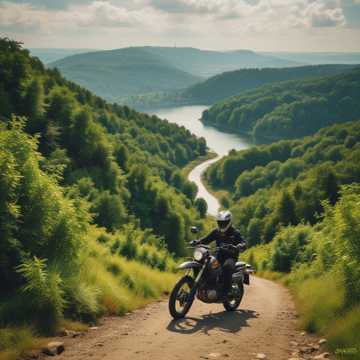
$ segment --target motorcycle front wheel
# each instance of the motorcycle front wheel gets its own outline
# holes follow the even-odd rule
[[[228,311],[234,311],[237,309],[241,302],[244,294],[244,287],[242,282],[240,283],[233,283],[232,288],[232,289],[229,293],[229,294],[223,302],[223,305],[227,312]]]
[[[175,286],[172,291],[170,295],[169,302],[169,311],[171,315],[174,319],[178,319],[183,318],[187,314],[191,307],[195,297],[190,295],[192,289],[194,285],[194,281],[192,277],[187,275],[181,278]]]

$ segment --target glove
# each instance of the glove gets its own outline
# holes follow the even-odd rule
[[[229,244],[227,247],[228,250],[232,252],[234,252],[238,250],[237,246],[233,245],[234,244]]]
[[[242,243],[237,245],[237,248],[240,252],[244,252],[246,249],[246,244]]]

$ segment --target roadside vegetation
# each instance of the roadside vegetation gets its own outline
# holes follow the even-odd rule
[[[190,225],[206,226],[206,219],[194,200],[198,189],[181,174],[182,168],[207,152],[205,140],[192,136],[187,130],[152,116],[143,115],[124,107],[109,104],[79,86],[67,81],[55,70],[48,70],[17,43],[8,39],[0,39],[0,299],[0,358],[12,359],[38,343],[38,337],[56,334],[61,328],[75,326],[79,323],[96,323],[98,317],[107,314],[122,314],[159,297],[170,289],[176,278],[173,272],[177,259],[186,254],[185,244],[190,238]]]
[[[340,351],[360,346],[360,319],[353,316],[359,313],[360,299],[360,254],[359,250],[360,220],[360,121],[355,121],[344,124],[338,124],[321,130],[314,135],[300,139],[281,141],[238,152],[233,152],[223,159],[209,168],[206,174],[208,183],[214,188],[227,190],[229,207],[233,212],[236,223],[251,248],[244,255],[244,259],[253,264],[261,275],[282,281],[294,291],[302,317],[302,324],[309,332],[320,332],[328,337],[331,350]],[[357,359],[357,353],[346,358]]]
[[[244,259],[251,262],[258,270],[261,275],[279,280],[291,288],[296,298],[301,317],[301,324],[308,332],[318,332],[324,335],[328,340],[330,349],[341,358],[352,359],[358,359],[358,351],[360,344],[360,254],[359,248],[360,228],[360,185],[345,185],[340,192],[340,198],[334,206],[324,202],[325,213],[317,225],[303,224],[281,228],[272,242],[252,248],[245,254]]]

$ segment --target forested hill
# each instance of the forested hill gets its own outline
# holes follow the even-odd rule
[[[202,227],[203,221],[195,205],[196,186],[181,175],[180,168],[207,151],[205,140],[195,138],[185,129],[157,118],[138,113],[128,108],[109,104],[77,85],[67,81],[55,70],[46,70],[39,60],[31,57],[18,43],[0,38],[0,309],[0,327],[25,323],[45,334],[56,330],[63,316],[88,321],[103,313],[118,314],[140,305],[148,299],[158,296],[172,284],[172,276],[158,272],[173,269],[174,261],[170,253],[183,256],[185,241],[190,238],[189,226],[195,223]]]
[[[176,67],[166,59],[157,54],[152,53],[143,48],[125,48],[115,50],[90,52],[90,53],[73,55],[49,64],[49,67],[56,68],[68,79],[74,81],[90,90],[100,96],[113,101],[119,97],[155,91],[185,88],[203,79],[196,75],[191,74]]]
[[[231,96],[239,95],[246,91],[261,87],[266,84],[274,83],[291,80],[316,78],[326,76],[335,75],[349,71],[357,66],[354,65],[341,65],[324,65],[278,68],[249,68],[226,72],[217,75],[182,90],[163,92],[156,92],[142,95],[132,96],[119,100],[119,102],[135,107],[137,109],[154,109],[163,107],[185,105],[211,105],[218,101],[222,100]]]
[[[203,113],[202,121],[206,124],[236,132],[251,135],[258,141],[264,142],[287,138],[296,138],[315,133],[320,128],[339,122],[351,121],[360,117],[360,68],[342,74],[309,80],[298,80],[264,86],[237,96],[226,99],[214,105],[208,110]]]
[[[249,68],[280,67],[295,66],[299,64],[296,60],[286,60],[278,58],[274,56],[263,55],[253,51],[249,50],[219,51],[206,50],[188,47],[143,47],[144,50],[157,56],[160,56],[176,67],[191,74],[206,77],[210,77],[225,71],[229,71],[241,68]]]
[[[282,280],[291,287],[296,296],[302,315],[301,321],[308,331],[318,331],[327,337],[329,345],[333,351],[341,346],[360,346],[360,253],[359,248],[360,224],[360,116],[358,121],[342,124],[337,124],[323,129],[314,135],[295,140],[284,140],[268,145],[258,146],[248,150],[238,152],[234,151],[211,167],[206,174],[207,180],[215,189],[227,190],[229,195],[221,201],[233,211],[235,224],[241,231],[251,248],[243,257],[245,261],[249,261],[261,272]],[[357,353],[349,359],[358,359]]]
[[[191,48],[163,47],[130,47],[106,51],[99,51],[73,55],[49,64],[50,67],[57,67],[65,77],[89,89],[98,95],[113,101],[127,96],[143,94],[153,92],[184,89],[208,77],[219,73],[244,67],[279,67],[296,65],[296,62],[279,59],[275,57],[262,55],[246,50],[241,50],[228,52],[210,51]]]

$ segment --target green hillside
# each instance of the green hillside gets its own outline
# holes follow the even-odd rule
[[[192,74],[204,77],[210,77],[228,71],[235,70],[241,68],[253,68],[276,67],[297,66],[298,62],[291,60],[280,59],[274,56],[268,55],[263,55],[250,50],[218,51],[205,50],[188,47],[143,47],[142,49],[150,53],[161,57],[178,68]]]
[[[56,67],[61,72],[63,76],[85,87],[96,94],[112,101],[120,97],[154,91],[177,89],[185,88],[199,81],[201,78],[179,69],[165,59],[142,48],[125,48],[116,50],[94,52],[82,54],[74,55],[49,64],[52,68]]]
[[[207,181],[213,188],[226,190],[229,195],[223,202],[229,205],[233,213],[235,221],[251,248],[243,257],[256,266],[257,270],[265,275],[279,278],[292,288],[298,300],[303,324],[308,330],[321,332],[328,338],[332,349],[351,347],[360,344],[360,323],[358,314],[360,310],[360,255],[359,248],[360,224],[360,120],[325,128],[314,135],[295,140],[285,140],[239,152],[234,151],[226,157],[210,167],[206,174]],[[356,359],[355,355],[348,358]]]
[[[158,92],[140,95],[134,95],[118,101],[138,109],[154,109],[163,107],[200,104],[203,105],[210,105],[216,102],[227,98],[262,86],[268,84],[291,80],[316,78],[324,76],[334,75],[349,71],[354,68],[354,65],[319,65],[315,66],[308,66],[281,68],[243,69],[222,73],[191,86],[183,90],[179,90],[167,92]]]
[[[190,239],[190,224],[205,225],[195,205],[196,186],[185,179],[180,169],[197,157],[206,153],[205,139],[197,139],[184,129],[152,116],[140,114],[128,108],[110,104],[81,87],[64,79],[56,70],[48,70],[17,43],[6,39],[0,39],[0,311],[0,351],[10,349],[15,351],[27,346],[32,330],[39,334],[52,334],[64,326],[71,326],[69,320],[92,322],[101,314],[121,314],[159,296],[173,284],[174,256],[185,255],[185,241]]]
[[[300,137],[315,133],[319,129],[337,122],[343,122],[357,119],[360,115],[360,69],[355,69],[346,73],[317,79],[292,81],[264,86],[258,89],[247,92],[239,96],[232,97],[215,104],[208,110],[203,113],[202,121],[206,124],[253,136],[256,141],[265,142],[279,139]]]

